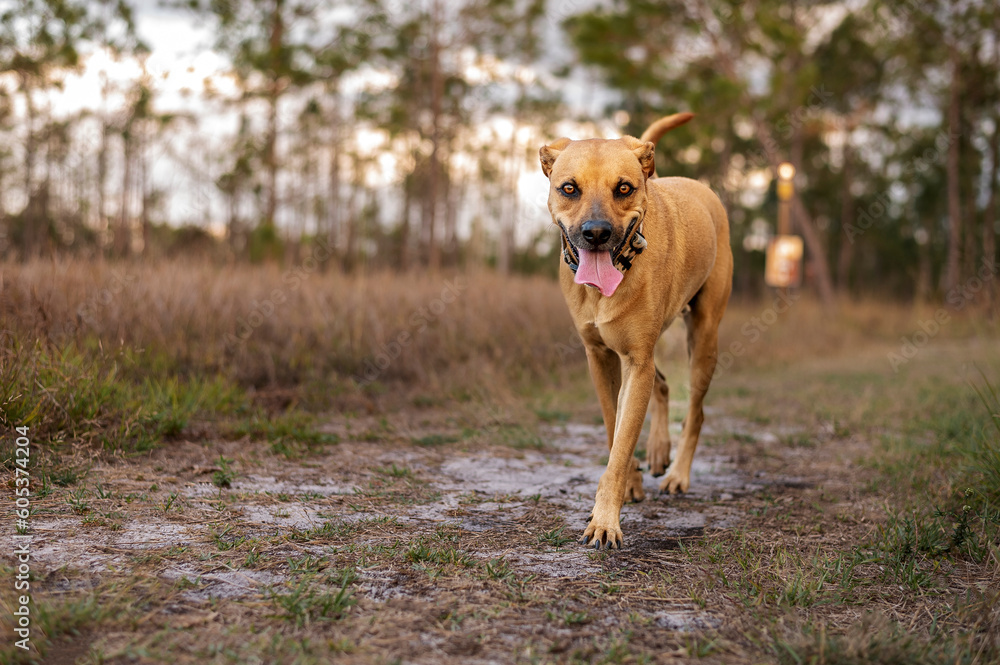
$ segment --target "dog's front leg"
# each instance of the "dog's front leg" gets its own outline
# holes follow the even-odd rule
[[[624,357],[621,363],[623,373],[614,430],[614,435],[607,468],[599,482],[592,517],[581,542],[595,547],[620,548],[622,544],[622,532],[620,526],[620,511],[632,476],[636,471],[633,454],[643,423],[654,383],[655,371],[651,352],[647,354],[630,354]]]
[[[591,377],[597,393],[607,434],[607,438],[609,453],[613,446],[619,393],[621,386],[621,363],[617,354],[602,343],[597,343],[587,340],[586,353]]]

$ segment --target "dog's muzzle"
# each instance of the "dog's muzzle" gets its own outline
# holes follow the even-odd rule
[[[615,249],[611,251],[611,259],[614,266],[623,274],[631,268],[633,260],[646,248],[647,242],[642,233],[642,220],[637,217],[632,221],[627,229],[623,239]],[[561,231],[561,242],[563,259],[574,273],[579,269],[579,252],[570,240],[568,231],[562,223],[556,221]]]

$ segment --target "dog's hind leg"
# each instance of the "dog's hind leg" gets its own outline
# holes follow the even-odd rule
[[[718,353],[718,325],[725,307],[725,300],[720,308],[704,301],[693,306],[691,312],[684,317],[688,332],[688,347],[690,363],[690,401],[677,454],[660,484],[660,490],[672,493],[687,491],[690,483],[690,472],[704,419],[703,402],[716,366]]]
[[[669,429],[669,388],[662,372],[657,367],[651,402],[651,428],[646,448],[647,452],[647,459],[651,473],[655,476],[663,475],[669,463],[671,444]]]

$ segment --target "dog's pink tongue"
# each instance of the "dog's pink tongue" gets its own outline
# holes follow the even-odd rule
[[[613,265],[609,251],[594,251],[582,249],[578,249],[579,255],[579,264],[574,281],[578,284],[596,286],[604,297],[611,297],[623,279],[623,275]]]

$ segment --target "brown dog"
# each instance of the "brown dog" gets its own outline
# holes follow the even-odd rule
[[[662,118],[645,131],[641,140],[628,136],[615,140],[596,139],[573,141],[563,137],[540,149],[541,168],[550,181],[548,207],[563,236],[563,260],[560,272],[561,287],[586,351],[590,372],[597,391],[608,436],[610,454],[607,469],[600,479],[591,520],[581,542],[610,548],[621,547],[620,509],[626,500],[643,500],[642,474],[633,455],[651,394],[653,398],[652,425],[646,453],[653,476],[663,475],[670,458],[668,388],[663,374],[654,365],[654,346],[660,336],[680,313],[686,322],[691,376],[690,402],[679,449],[660,486],[661,491],[682,492],[688,490],[692,462],[704,418],[702,404],[717,362],[718,327],[730,297],[733,265],[727,216],[720,199],[707,187],[689,178],[655,178],[654,144],[667,131],[691,119],[692,114],[684,113]]]

